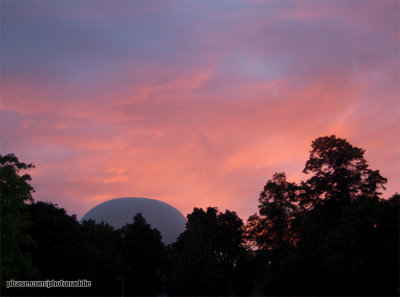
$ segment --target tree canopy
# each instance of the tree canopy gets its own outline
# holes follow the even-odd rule
[[[1,264],[2,286],[4,285],[4,281],[13,278],[22,278],[34,275],[36,271],[33,266],[30,254],[22,250],[26,246],[30,246],[34,245],[32,237],[25,231],[29,224],[26,209],[26,203],[33,202],[32,193],[34,189],[29,183],[32,177],[28,174],[22,174],[21,171],[32,169],[34,165],[20,162],[14,154],[9,154],[4,156],[0,155],[0,201],[1,247]]]
[[[398,250],[398,194],[388,200],[382,199],[380,190],[388,180],[381,176],[378,170],[370,169],[364,157],[365,150],[353,146],[345,140],[332,135],[328,137],[320,137],[313,141],[309,159],[306,164],[303,172],[311,177],[297,184],[288,182],[284,173],[276,173],[266,184],[259,197],[259,213],[250,217],[246,226],[248,236],[258,250],[257,255],[264,268],[259,271],[258,284],[264,294],[273,295],[279,294],[286,295],[298,294],[303,295],[340,295],[381,294],[390,295],[395,294],[399,286],[395,278],[399,276],[397,251]],[[383,215],[383,208],[390,214]],[[383,224],[376,223],[383,220],[387,223]]]
[[[227,210],[223,212],[214,207],[196,208],[188,215],[186,229],[174,243],[165,247],[162,242],[160,232],[149,225],[141,214],[133,214],[132,222],[117,230],[103,222],[88,221],[80,222],[57,205],[47,202],[35,202],[32,197],[33,189],[29,182],[32,178],[23,172],[34,167],[19,161],[15,155],[0,156],[1,234],[1,248],[2,292],[6,295],[112,296],[122,294],[131,296],[182,295],[212,296],[275,295],[399,295],[399,193],[387,199],[382,199],[382,191],[387,180],[376,170],[370,169],[364,157],[365,150],[352,145],[346,140],[332,135],[318,138],[312,142],[312,149],[303,171],[308,179],[297,183],[289,181],[284,172],[275,173],[266,183],[258,198],[258,212],[250,217],[246,223],[233,211]],[[92,282],[92,288],[5,288],[5,281],[12,280],[71,280],[86,279]]]
[[[172,244],[171,269],[171,287],[173,295],[191,295],[193,291],[197,295],[227,295],[232,293],[236,289],[233,280],[237,272],[238,263],[241,261],[245,253],[244,242],[244,234],[243,223],[236,213],[228,210],[224,212],[219,212],[217,208],[208,207],[206,211],[200,208],[194,208],[193,212],[188,215],[188,221],[185,232],[181,234],[176,243]]]
[[[364,158],[365,150],[353,146],[345,140],[332,135],[328,137],[320,137],[313,141],[309,159],[306,163],[303,173],[313,175],[302,184],[307,193],[302,200],[302,204],[312,204],[312,206],[337,202],[348,202],[362,196],[374,197],[380,195],[379,189],[383,189],[387,179],[381,176],[378,170],[371,170],[367,162]]]

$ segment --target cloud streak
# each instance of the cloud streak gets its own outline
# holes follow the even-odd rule
[[[262,2],[213,3],[145,2],[92,3],[2,2],[2,52],[1,153],[15,153],[24,161],[36,163],[36,170],[32,172],[36,199],[52,201],[81,217],[91,207],[110,198],[126,196],[151,197],[170,203],[186,214],[196,206],[236,210],[244,219],[257,210],[257,198],[264,184],[275,172],[286,171],[291,180],[300,181],[312,139],[333,133],[367,150],[366,156],[373,167],[390,179],[386,197],[399,190],[399,171],[393,164],[399,164],[399,70],[395,61],[399,61],[397,2]]]

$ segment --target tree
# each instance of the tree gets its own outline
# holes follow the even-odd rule
[[[370,170],[368,164],[364,157],[365,150],[353,146],[345,140],[332,135],[328,137],[320,137],[313,141],[309,159],[306,163],[303,173],[308,174],[312,173],[314,175],[302,184],[306,192],[301,201],[302,204],[314,207],[322,204],[334,206],[338,204],[343,205],[361,196],[374,197],[380,195],[379,188],[383,189],[387,179],[381,176],[378,170]]]
[[[384,202],[380,197],[380,189],[385,189],[384,185],[387,181],[378,171],[370,169],[364,157],[365,150],[353,146],[345,140],[332,135],[328,137],[320,137],[313,141],[309,159],[306,163],[303,173],[313,174],[308,180],[302,183],[303,191],[299,197],[301,205],[307,210],[302,215],[297,229],[298,239],[297,253],[301,263],[299,273],[303,281],[301,294],[310,295],[337,295],[383,294],[375,289],[382,286],[373,286],[379,278],[377,271],[386,276],[385,269],[378,263],[385,262],[389,267],[393,265],[395,258],[384,261],[381,255],[382,244],[392,249],[396,247],[397,243],[379,239],[373,222],[382,219],[379,210]],[[312,278],[314,283],[305,281]]]
[[[121,288],[120,274],[121,272],[121,246],[118,244],[120,240],[120,234],[111,226],[103,222],[96,224],[94,220],[82,221],[81,227],[82,235],[82,242],[78,243],[82,249],[81,254],[82,256],[80,260],[82,272],[87,280],[91,280],[92,285],[90,289],[85,288],[81,289],[80,295],[84,295],[105,296],[119,295]]]
[[[26,229],[29,224],[26,211],[26,203],[33,202],[32,194],[33,188],[29,183],[31,176],[27,174],[20,174],[21,171],[30,169],[34,167],[33,165],[20,162],[14,154],[10,154],[3,156],[0,155],[0,195],[1,199],[0,210],[1,234],[1,272],[2,280],[1,284],[4,288],[5,280],[25,278],[34,275],[36,271],[32,265],[32,261],[30,255],[22,250],[24,246],[28,246],[34,244],[31,237],[26,233]]]
[[[64,209],[57,206],[59,205],[38,201],[27,206],[27,210],[31,219],[31,223],[27,231],[37,244],[28,250],[32,256],[33,262],[38,269],[38,273],[35,279],[40,280],[52,279],[59,280],[69,280],[88,279],[86,272],[91,268],[87,267],[86,252],[84,244],[84,238],[81,226],[77,220],[75,215],[69,216]],[[27,288],[24,295],[38,294],[39,295],[85,295],[91,290],[88,288],[34,288]]]
[[[204,237],[209,240],[210,244],[219,263],[224,266],[233,267],[243,250],[242,241],[243,243],[243,223],[236,213],[228,210],[224,212],[218,212],[217,208],[208,207],[206,213],[201,209],[195,208],[193,212],[188,215],[188,224],[187,226],[188,232],[192,232],[200,234]]]
[[[160,282],[165,264],[165,253],[164,246],[161,240],[161,234],[157,229],[153,229],[146,221],[140,213],[133,218],[133,223],[125,225],[123,230],[126,234],[123,250],[123,257],[124,289],[126,295],[137,295],[141,296],[150,295],[156,295],[159,293],[161,284]]]
[[[247,229],[247,234],[256,244],[258,249],[266,249],[270,250],[282,248],[288,245],[294,244],[296,240],[292,226],[297,214],[299,210],[297,205],[299,188],[296,184],[287,182],[285,173],[275,173],[272,179],[268,181],[260,195],[259,200],[259,215],[254,215],[249,218]]]
[[[168,293],[173,296],[195,295],[202,296],[223,294],[225,285],[222,282],[218,262],[208,240],[197,232],[185,232],[181,234],[176,242],[172,244],[172,249],[170,252],[170,267]]]
[[[399,231],[399,195],[397,194],[387,200],[383,200],[366,197],[360,197],[345,208],[343,214],[332,231],[327,234],[323,247],[323,262],[329,272],[330,280],[327,280],[325,286],[331,288],[327,293],[333,292],[338,295],[393,295],[397,294],[399,275]]]
[[[205,211],[200,208],[194,208],[194,211],[188,215],[188,221],[186,230],[173,245],[171,265],[171,284],[170,293],[174,295],[226,295],[231,294],[235,291],[247,291],[242,287],[239,288],[238,284],[232,281],[239,274],[238,267],[245,267],[244,259],[246,252],[244,246],[243,222],[236,213],[227,210],[223,213],[214,208],[210,207]]]
[[[285,173],[275,173],[272,179],[267,182],[259,197],[259,215],[255,214],[249,218],[246,228],[247,237],[253,244],[256,251],[256,258],[259,262],[256,280],[257,286],[262,293],[270,295],[283,294],[291,295],[296,293],[294,289],[295,278],[289,283],[283,280],[292,278],[294,269],[292,258],[296,256],[294,252],[297,241],[297,236],[295,227],[296,221],[300,211],[298,204],[298,197],[302,190],[294,183],[287,182]]]
[[[275,174],[272,180],[268,181],[259,199],[259,214],[249,218],[247,229],[250,238],[258,249],[256,255],[259,263],[257,273],[257,286],[261,288],[262,293],[269,295],[326,295],[395,294],[398,287],[398,195],[387,201],[380,198],[381,192],[387,180],[380,175],[379,171],[370,169],[364,157],[365,150],[353,146],[344,139],[331,136],[318,138],[312,142],[312,150],[303,172],[312,176],[299,185],[288,183],[284,174]]]

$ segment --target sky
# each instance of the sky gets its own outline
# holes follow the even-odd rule
[[[211,206],[234,211],[244,220],[257,211],[258,197],[266,182],[277,172],[286,172],[289,181],[299,182],[308,178],[302,172],[314,139],[334,134],[366,150],[365,156],[372,169],[378,169],[388,180],[384,198],[400,192],[399,21],[399,1],[376,1],[86,1],[1,1],[1,154],[14,153],[21,161],[34,164],[36,168],[31,171],[35,200],[53,202],[80,218],[92,207],[111,198],[124,197],[149,197],[169,203],[185,215],[197,207]]]

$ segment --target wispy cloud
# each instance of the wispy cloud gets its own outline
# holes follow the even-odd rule
[[[290,179],[298,182],[313,138],[333,134],[349,139],[353,144],[367,149],[367,159],[389,179],[386,197],[399,190],[399,157],[399,46],[398,1],[328,2],[282,2],[254,1],[213,3],[149,2],[98,2],[8,2],[2,3],[1,67],[2,73],[1,131],[2,135],[1,153],[15,152],[22,160],[35,163],[37,168],[32,172],[36,199],[52,201],[80,216],[99,202],[112,198],[127,196],[151,197],[170,203],[186,214],[195,206],[213,206],[235,210],[245,219],[256,210],[258,195],[266,181],[277,171],[286,171]]]

